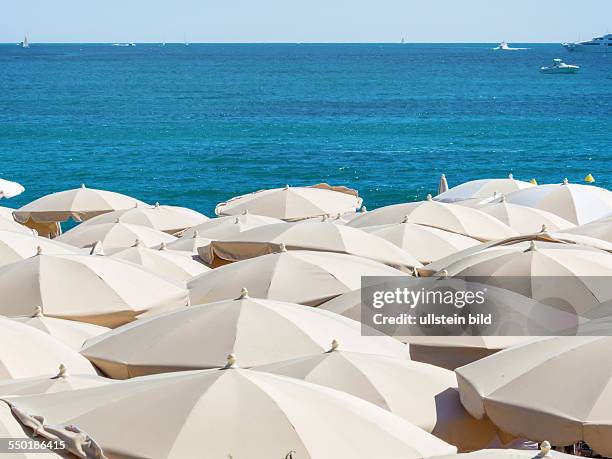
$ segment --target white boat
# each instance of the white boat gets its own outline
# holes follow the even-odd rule
[[[612,52],[612,34],[606,34],[587,41],[582,41],[571,43],[563,43],[562,45],[569,51],[592,52],[603,53]]]
[[[553,60],[554,64],[550,66],[545,66],[541,67],[540,72],[548,74],[568,74],[575,73],[581,68],[576,65],[567,64],[562,61],[562,59],[557,58]]]
[[[520,48],[510,47],[507,42],[503,41],[496,47],[492,49],[494,50],[511,51],[524,50],[528,48]]]
[[[134,43],[115,43],[111,45],[113,46],[122,47],[132,47],[137,45]]]
[[[30,46],[28,41],[27,36],[25,36],[23,41],[19,43],[19,47],[20,46],[23,48],[29,48]]]

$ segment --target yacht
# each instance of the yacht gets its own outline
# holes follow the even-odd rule
[[[23,41],[18,44],[20,46],[23,48],[29,48],[30,46],[28,41],[27,36],[25,36]]]
[[[582,41],[571,43],[563,43],[562,45],[569,51],[575,51],[594,52],[603,53],[612,52],[612,34],[606,34],[587,41]]]
[[[545,66],[541,67],[540,72],[548,74],[568,74],[575,73],[581,68],[576,65],[567,64],[562,61],[562,59],[557,58],[553,60],[554,64],[550,66]]]
[[[113,46],[122,47],[133,47],[137,45],[134,43],[115,43],[111,45]]]
[[[523,50],[528,48],[518,48],[510,47],[507,42],[503,41],[497,47],[493,48],[493,50],[497,50],[510,51]]]

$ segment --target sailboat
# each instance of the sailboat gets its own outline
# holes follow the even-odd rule
[[[30,47],[29,44],[27,37],[28,36],[25,36],[23,41],[18,44],[23,48],[28,48]]]
[[[405,39],[406,38],[402,37],[401,42],[401,44],[405,44]]]

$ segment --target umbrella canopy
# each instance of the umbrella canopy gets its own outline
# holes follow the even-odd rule
[[[243,232],[259,226],[280,223],[283,221],[275,218],[256,215],[246,212],[239,215],[215,218],[189,229],[188,229],[181,234],[181,238],[191,238],[196,235],[200,237],[211,239],[224,239],[231,238]]]
[[[1,206],[0,207],[0,217],[13,221],[14,221],[13,213],[15,209],[7,207]]]
[[[612,243],[612,215],[611,215],[604,218],[596,220],[586,224],[563,231],[564,233],[595,238],[611,243]]]
[[[199,251],[200,257],[208,264],[212,264],[216,258],[232,262],[238,261],[271,253],[278,252],[282,243],[289,250],[306,250],[330,252],[349,254],[371,259],[389,265],[397,267],[419,267],[423,265],[408,253],[383,239],[360,230],[327,222],[306,221],[295,223],[281,223],[263,226],[246,231],[229,240],[213,242]]]
[[[437,459],[577,459],[578,456],[569,455],[548,448],[543,446],[540,450],[526,449],[487,449],[466,453],[438,457]]]
[[[374,261],[350,255],[307,251],[283,251],[246,260],[217,268],[195,278],[188,283],[192,304],[213,302],[233,298],[242,287],[246,287],[254,297],[290,302],[314,306],[343,293],[361,287],[361,276],[387,276],[406,275],[400,271]]]
[[[510,245],[494,246],[467,256],[444,269],[446,275],[479,279],[486,284],[507,289],[533,299],[571,311],[581,313],[602,302],[612,299],[612,289],[605,288],[605,278],[612,276],[612,254],[584,246],[544,242],[529,241]],[[537,278],[546,277],[548,281]],[[554,281],[563,278],[563,282]]]
[[[38,305],[49,316],[81,321],[110,327],[114,327],[132,320],[139,314],[151,310],[163,310],[188,305],[188,294],[183,285],[163,279],[136,265],[125,261],[102,256],[78,255],[48,255],[43,253],[38,255],[0,268],[0,290],[5,294],[0,297],[0,314],[13,317],[34,314]]]
[[[5,218],[4,216],[0,216],[0,231],[4,232],[7,231],[15,232],[25,234],[33,234],[32,230],[18,223],[11,218]]]
[[[83,226],[80,225],[68,231],[54,240],[77,247],[92,247],[100,240],[105,253],[112,253],[130,247],[135,244],[136,239],[149,248],[164,242],[168,243],[177,239],[173,236],[168,234],[145,226],[117,222]]]
[[[242,365],[248,367],[321,352],[327,349],[334,336],[340,336],[348,349],[406,358],[408,354],[405,346],[393,339],[382,336],[370,337],[361,335],[361,324],[334,314],[301,305],[251,298],[244,292],[237,299],[204,305],[195,306],[133,322],[87,342],[82,353],[108,376],[119,379],[163,372],[221,367],[226,362],[221,356],[231,353],[240,353]]]
[[[50,194],[42,197],[22,207],[14,212],[16,220],[24,223],[30,220],[37,222],[62,222],[71,218],[77,221],[84,221],[101,214],[120,209],[128,209],[139,205],[144,206],[148,205],[143,202],[125,195],[109,191],[87,188],[83,185],[79,188]]]
[[[113,380],[102,377],[95,374],[71,374],[68,368],[61,363],[55,376],[41,376],[9,380],[8,381],[0,380],[0,396],[45,394],[94,387],[111,383]]]
[[[14,317],[13,320],[28,325],[48,334],[72,349],[79,351],[86,340],[107,332],[110,328],[92,324],[44,316],[42,312],[42,308],[37,307],[36,313],[32,316]]]
[[[2,266],[31,257],[37,254],[39,248],[46,253],[53,254],[68,254],[77,252],[77,248],[59,242],[36,236],[30,233],[20,233],[12,231],[6,231],[0,230],[0,266]]]
[[[200,237],[198,232],[196,230],[191,237],[184,236],[166,244],[166,248],[171,250],[176,251],[186,252],[192,256],[198,256],[198,248],[202,247],[207,246],[212,242],[212,239]]]
[[[24,412],[45,417],[45,422],[52,425],[73,424],[93,437],[107,455],[114,457],[184,459],[201,458],[204,450],[206,457],[264,459],[289,457],[302,458],[349,457],[353,459],[394,459],[398,458],[415,459],[457,452],[454,447],[381,408],[345,393],[294,379],[257,371],[235,368],[228,364],[228,368],[149,376],[95,388],[37,396],[26,396],[6,399]]]
[[[543,226],[552,231],[558,231],[576,227],[574,224],[550,212],[536,208],[528,207],[523,205],[513,204],[506,201],[504,196],[500,202],[493,202],[480,207],[479,210],[496,218],[515,230],[520,234],[531,234],[540,232]]]
[[[193,277],[209,271],[210,269],[189,257],[175,251],[164,248],[160,249],[153,249],[145,247],[139,240],[134,246],[117,252],[112,255],[113,258],[124,260],[137,264],[141,266],[163,278],[179,281],[187,281]]]
[[[533,187],[532,183],[516,180],[515,180],[511,173],[507,179],[482,179],[466,182],[452,188],[445,192],[438,194],[435,199],[442,202],[455,202],[469,200],[481,200],[492,197],[496,195],[500,196],[506,194],[519,190]]]
[[[612,192],[602,188],[590,185],[570,184],[565,180],[563,184],[550,184],[533,187],[506,195],[506,202],[532,207],[553,213],[577,225],[582,225],[606,216],[612,212]]]
[[[0,179],[0,198],[10,198],[19,195],[25,191],[25,188],[19,183],[3,179]]]
[[[250,213],[291,221],[299,220],[317,216],[330,215],[354,211],[361,206],[362,200],[355,195],[326,189],[307,187],[287,187],[282,188],[262,190],[233,198],[229,201],[218,204],[215,210],[216,215],[237,215],[246,210]]]
[[[511,237],[517,235],[515,231],[495,218],[480,211],[472,208],[434,201],[428,195],[428,200],[424,201],[399,204],[383,207],[367,213],[349,222],[347,226],[358,228],[400,223],[404,221],[429,226],[467,236],[480,240],[490,240]]]
[[[610,407],[612,400],[612,364],[609,358],[612,337],[551,337],[537,340],[502,352],[456,370],[462,403],[473,416],[481,419],[485,414],[504,431],[536,441],[549,440],[553,445],[562,446],[584,441],[596,452],[604,456],[612,456],[612,414]],[[562,378],[563,384],[550,384]]]
[[[143,226],[170,234],[173,234],[195,226],[209,220],[209,218],[202,214],[193,210],[183,207],[156,204],[152,206],[147,205],[118,210],[100,215],[89,220],[80,226],[86,226],[107,223],[113,223],[117,222]]]
[[[459,234],[439,229],[410,222],[406,220],[400,223],[361,228],[365,231],[382,238],[388,241],[414,256],[422,263],[426,264],[457,252],[467,248],[476,246],[480,244],[478,240]]]
[[[84,374],[95,375],[96,373],[93,367],[84,357],[50,336],[32,327],[0,316],[0,381],[57,374],[58,365],[63,364],[76,374]]]
[[[460,402],[456,378],[453,372],[430,365],[412,361],[344,350],[344,346],[335,341],[330,351],[318,354],[260,366],[255,369],[291,377],[339,390],[357,396],[393,413],[457,447],[461,451],[469,451],[487,446],[496,436],[496,428],[487,420],[476,420],[465,411]]]

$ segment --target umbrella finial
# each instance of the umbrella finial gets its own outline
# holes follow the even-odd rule
[[[115,220],[115,223],[120,223],[120,219],[118,216]]]
[[[502,194],[500,200],[500,202],[504,203],[506,202],[506,198],[505,194]]]
[[[59,370],[57,376],[56,374],[56,378],[65,378],[69,376],[67,369],[67,368],[63,363],[59,365]]]
[[[402,220],[401,223],[408,223],[409,219],[408,215],[405,215]]]
[[[426,198],[427,201],[432,201],[433,199],[432,195],[430,194],[428,194]]]
[[[103,244],[101,241],[97,241],[91,246],[90,255],[98,255],[102,256],[105,255],[104,251]]]
[[[140,247],[142,244],[141,240],[137,238],[136,240],[135,238],[135,241],[133,245],[133,247]]]
[[[246,299],[250,298],[248,290],[245,286],[241,290],[239,297],[237,299],[239,300]]]
[[[540,451],[543,455],[547,455],[550,451],[552,447],[551,446],[550,442],[545,440],[540,445]]]
[[[227,369],[234,368],[237,360],[235,354],[231,353],[227,355],[226,362],[224,369]]]
[[[585,176],[584,181],[588,183],[592,183],[595,182],[595,179],[592,174],[591,175],[590,173]]]
[[[334,339],[333,339],[331,343],[331,347],[328,352],[333,352],[337,350],[339,348],[339,344],[338,340]]]
[[[284,188],[286,190],[288,190],[290,188],[288,184],[286,184]]]
[[[524,251],[526,252],[537,251],[538,249],[536,245],[535,241],[531,240],[530,243],[529,247]]]
[[[159,202],[155,202],[154,207],[154,208],[159,209],[160,205],[160,204]]]
[[[36,305],[35,312],[32,317],[43,317],[43,311],[41,306],[37,306]]]
[[[192,238],[198,238],[199,236],[199,232],[197,229],[195,230],[194,231]]]
[[[367,207],[364,205],[363,204],[360,210],[361,213],[367,213]]]
[[[445,268],[438,273],[438,279],[443,280],[448,278],[448,272]]]
[[[167,250],[167,246],[166,242],[164,242],[162,241],[159,247],[159,249],[160,251]]]
[[[279,251],[282,252],[287,252],[287,249],[285,243],[281,242],[279,246]]]
[[[85,189],[86,187],[84,183],[81,184],[81,189]]]
[[[36,253],[36,255],[42,255],[43,253],[43,248],[41,246],[37,246]]]
[[[325,222],[329,219],[329,214],[325,213],[327,214],[325,214],[322,216],[322,220],[320,221]]]
[[[536,179],[534,178],[533,177],[530,181],[531,184],[534,185],[538,185],[538,183]]]
[[[564,185],[568,185],[569,183],[569,182],[568,178],[564,178],[563,181],[562,185],[563,184]]]
[[[508,179],[513,180],[514,176],[513,178],[513,173],[509,173],[508,175]]]
[[[540,232],[543,233],[547,232],[548,230],[547,226],[546,224],[542,224],[542,226]]]
[[[242,215],[247,215],[248,213],[248,209],[244,209],[246,210],[243,210]]]
[[[239,217],[236,217],[234,221],[234,224],[239,224],[240,222]]]

